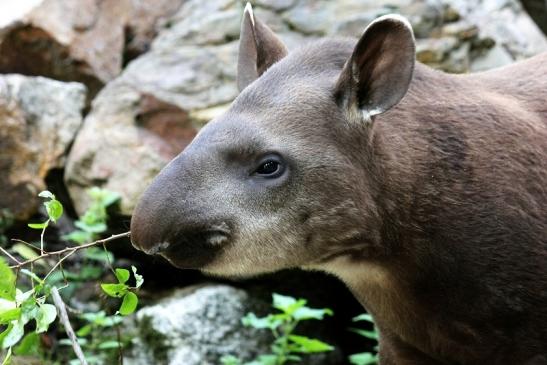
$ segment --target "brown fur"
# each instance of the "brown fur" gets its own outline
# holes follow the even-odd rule
[[[380,330],[380,364],[394,364],[547,364],[547,99],[547,54],[486,73],[460,76],[447,75],[417,63],[406,95],[394,106],[386,102],[381,114],[360,120],[361,99],[372,95],[382,102],[395,96],[389,91],[398,87],[390,78],[382,90],[383,73],[374,73],[375,60],[366,59],[368,83],[355,83],[344,73],[355,49],[353,40],[325,40],[295,51],[269,67],[255,82],[246,77],[245,88],[227,113],[204,128],[189,147],[160,173],[141,199],[131,223],[133,245],[151,253],[160,252],[176,266],[199,268],[216,275],[250,275],[291,267],[325,270],[340,277],[376,320]],[[287,171],[280,179],[260,180],[251,173],[258,160],[274,151],[287,159]],[[338,91],[352,93],[364,84],[383,93],[360,92],[352,100]],[[410,68],[395,65],[397,73]],[[405,36],[403,46],[412,40]]]

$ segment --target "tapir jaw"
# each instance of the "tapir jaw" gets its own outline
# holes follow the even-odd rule
[[[218,255],[223,251],[224,247],[229,244],[231,237],[228,228],[227,224],[223,222],[224,223],[213,225],[209,229],[190,231],[182,231],[171,235],[167,235],[157,242],[153,240],[145,242],[132,240],[133,246],[149,255],[159,255],[165,258],[173,265],[179,268],[186,269],[200,269],[213,262]]]

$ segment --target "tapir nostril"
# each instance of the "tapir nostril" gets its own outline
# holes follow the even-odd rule
[[[169,242],[162,242],[158,244],[153,246],[152,247],[147,249],[143,249],[144,252],[149,255],[155,255],[160,254],[165,251],[168,250],[171,245]]]

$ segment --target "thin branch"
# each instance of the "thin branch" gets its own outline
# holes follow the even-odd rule
[[[19,265],[22,263],[13,256],[6,250],[4,248],[0,247],[0,251],[5,255],[8,256],[8,257]]]
[[[27,245],[27,246],[36,250],[39,250],[39,247],[37,247],[34,245],[23,240],[17,239],[11,239],[11,241],[21,243]]]
[[[66,306],[59,293],[56,287],[53,287],[51,291],[53,301],[58,310],[59,314],[59,318],[64,327],[67,334],[72,343],[72,346],[77,357],[82,365],[88,365],[82,350],[77,340],[77,338],[71,325],[67,313]]]
[[[61,256],[58,262],[53,266],[43,279],[44,282],[59,266],[61,266],[64,261],[73,254],[77,252],[76,250],[73,250],[69,252],[64,256],[62,258]]]
[[[91,247],[101,245],[108,242],[118,239],[130,236],[130,232],[126,232],[121,234],[113,235],[110,237],[85,244],[79,246],[67,247],[61,250],[49,252],[45,252],[39,256],[22,262],[16,260],[17,264],[10,267],[13,269],[18,269],[22,267],[43,259],[53,256],[60,256],[64,254],[68,254],[60,260],[62,260],[76,252]]]

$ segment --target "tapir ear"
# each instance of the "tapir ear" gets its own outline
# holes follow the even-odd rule
[[[287,49],[281,41],[270,28],[254,16],[250,3],[247,3],[244,12],[241,28],[239,49],[238,62],[237,84],[240,91],[254,81],[272,65],[287,55]]]
[[[370,120],[372,116],[385,112],[399,102],[407,92],[413,74],[415,59],[415,43],[412,28],[406,19],[398,15],[387,15],[379,18],[370,23],[355,47],[351,56],[345,65],[335,87],[335,97],[339,106],[348,109],[351,115],[357,115],[365,120]]]

